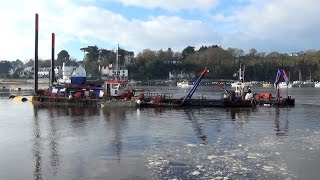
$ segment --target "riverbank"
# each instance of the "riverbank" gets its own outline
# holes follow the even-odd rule
[[[4,84],[34,84],[34,79],[0,79],[0,83],[1,85]],[[38,79],[38,83],[41,84],[47,84],[49,83],[49,79]]]
[[[5,91],[23,91],[30,90],[30,91],[34,89],[34,79],[0,79],[0,90]],[[40,89],[43,89],[48,87],[49,81],[48,79],[39,79],[38,81],[38,85]]]

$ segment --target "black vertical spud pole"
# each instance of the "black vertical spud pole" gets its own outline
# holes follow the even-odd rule
[[[34,69],[34,93],[37,94],[38,88],[38,15],[36,12],[35,17],[35,52]]]
[[[56,34],[52,33],[52,47],[51,62],[51,66],[50,81],[51,83],[49,84],[53,85],[55,77],[54,65],[54,61],[55,47],[55,35]]]

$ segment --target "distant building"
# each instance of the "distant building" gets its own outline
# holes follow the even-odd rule
[[[167,64],[181,64],[182,62],[181,61],[173,60],[169,60],[164,62]]]
[[[16,68],[12,70],[10,72],[12,71],[12,74],[18,73],[20,77],[34,77],[34,67],[27,67],[23,68]],[[50,78],[50,76],[51,66],[50,68],[46,67],[42,67],[44,68],[38,68],[38,78]],[[57,77],[59,73],[59,71],[57,67],[55,69],[55,76]]]
[[[107,66],[99,66],[99,70],[101,74],[101,78],[104,79],[111,79],[109,78],[116,79],[116,78],[123,79],[128,79],[128,69],[125,68],[126,65],[134,63],[133,62],[134,56],[134,52],[132,51],[128,51],[124,50],[124,61],[123,65],[120,65],[119,63],[119,67],[115,67],[115,65],[114,64],[110,64]]]
[[[102,79],[114,78],[119,77],[121,79],[128,79],[128,69],[121,69],[121,68],[118,70],[114,68],[113,70],[111,63],[109,66],[99,66],[99,69],[101,73]]]
[[[38,77],[41,78],[49,78],[50,74],[50,72],[51,68],[43,67],[45,68],[38,68]]]
[[[126,51],[126,54],[124,56],[124,64],[127,65],[133,63],[134,56],[134,52],[130,51]]]
[[[34,74],[34,67],[27,67],[25,68],[21,71],[20,72],[19,76],[22,77],[28,77],[32,76],[33,78]]]
[[[288,55],[290,56],[294,57],[292,56],[296,57],[300,55],[300,53],[292,53]]]
[[[193,73],[186,73],[182,71],[178,72],[174,72],[176,71],[172,72],[169,72],[169,78],[170,80],[179,79],[186,79],[195,78],[195,74]]]

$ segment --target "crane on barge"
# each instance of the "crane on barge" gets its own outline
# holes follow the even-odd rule
[[[200,74],[199,78],[197,79],[194,85],[187,95],[187,97],[186,95],[180,105],[182,106],[185,102],[186,100],[190,100],[192,97],[192,96],[199,85],[201,81],[204,76],[209,70],[207,68],[206,66],[204,70],[202,70],[202,72]]]
[[[274,86],[276,89],[276,96],[278,100],[280,98],[280,94],[279,85],[281,77],[284,79],[287,85],[287,98],[288,96],[288,86],[289,82],[290,82],[288,77],[285,71],[286,70],[280,69],[278,69],[276,76],[275,83],[274,81]]]

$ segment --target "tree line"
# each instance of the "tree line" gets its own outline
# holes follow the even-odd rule
[[[188,46],[180,52],[175,52],[170,48],[163,50],[156,50],[146,49],[138,53],[126,67],[129,71],[129,78],[137,80],[168,79],[169,72],[199,73],[206,66],[210,71],[205,77],[209,79],[234,79],[233,75],[239,68],[240,64],[245,67],[245,79],[249,81],[255,80],[258,81],[274,81],[277,69],[282,69],[286,70],[290,80],[298,80],[300,71],[304,81],[312,76],[312,80],[320,81],[320,50],[310,50],[291,54],[275,52],[266,53],[260,52],[253,48],[247,53],[240,49],[236,48],[232,48],[224,49],[217,45],[203,46],[196,50],[194,46]],[[80,60],[72,59],[67,50],[63,50],[58,53],[55,63],[56,66],[62,66],[62,63],[66,63],[66,65],[75,65],[82,64],[86,69],[88,74],[92,76],[100,76],[99,67],[116,63],[116,51],[100,48],[96,46],[89,46],[80,49],[84,54],[84,59]],[[34,61],[32,59],[25,63],[19,60],[0,64],[0,75],[3,77],[8,77],[10,68],[33,66]],[[121,65],[123,65],[125,55],[132,52],[119,48],[119,60]],[[50,67],[50,60],[39,60],[39,67]]]

